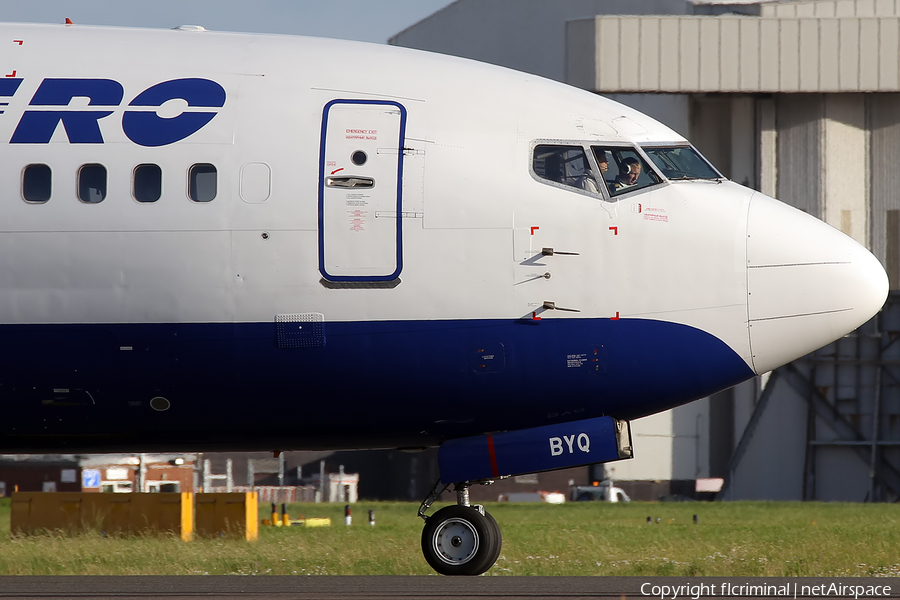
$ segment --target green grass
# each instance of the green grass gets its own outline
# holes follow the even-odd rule
[[[900,506],[875,504],[737,502],[733,503],[633,503],[626,505],[575,503],[556,506],[540,504],[486,504],[501,526],[504,542],[500,559],[487,575],[764,576],[900,576]],[[86,574],[252,574],[305,575],[432,574],[420,553],[421,520],[416,518],[416,503],[360,503],[354,506],[354,526],[343,525],[343,504],[296,504],[289,507],[290,516],[331,517],[334,525],[318,529],[261,527],[257,543],[220,539],[183,542],[173,536],[136,536],[120,538],[89,534],[70,538],[55,534],[20,537],[9,536],[9,499],[0,499],[0,575]],[[375,509],[377,526],[367,525],[367,509]],[[260,517],[267,517],[268,505],[262,506]],[[692,524],[693,514],[699,515],[699,525]]]

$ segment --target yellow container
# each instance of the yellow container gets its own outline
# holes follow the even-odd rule
[[[57,531],[69,534],[75,534],[90,530],[101,531],[108,534],[129,534],[151,532],[173,532],[187,542],[193,537],[193,494],[189,492],[181,493],[137,493],[115,494],[85,493],[17,492],[11,495],[11,533],[16,534],[30,534],[41,531]]]
[[[316,527],[331,526],[331,518],[304,518],[302,519],[294,520],[290,521],[291,525],[299,525],[309,527]]]
[[[196,533],[201,536],[232,537],[242,538],[249,541],[258,540],[258,495],[254,492],[249,493],[204,493],[196,494]]]

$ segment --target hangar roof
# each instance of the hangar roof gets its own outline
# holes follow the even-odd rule
[[[858,92],[900,92],[900,17],[896,16],[898,5],[894,0],[816,0],[763,6],[763,14],[777,14],[782,16],[601,16],[567,22],[566,82],[593,91],[610,93],[633,92],[695,93]]]
[[[792,0],[794,1],[765,2],[761,4],[760,17],[875,17],[898,16],[896,0]]]

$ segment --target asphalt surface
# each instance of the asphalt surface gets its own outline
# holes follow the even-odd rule
[[[646,598],[689,598],[693,596],[712,598],[900,598],[900,578],[699,578],[581,577],[505,577],[371,576],[82,576],[31,577],[0,576],[0,599],[81,599],[85,598],[166,599],[192,598],[225,599],[355,599],[422,598],[447,600],[503,598],[507,599]]]

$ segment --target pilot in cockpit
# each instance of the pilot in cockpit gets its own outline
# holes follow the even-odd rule
[[[597,150],[595,154],[601,176],[608,171],[609,161],[606,152],[602,150]]]
[[[636,185],[641,173],[641,165],[639,160],[633,157],[628,157],[623,160],[620,166],[619,174],[612,183],[612,190],[619,191]]]

